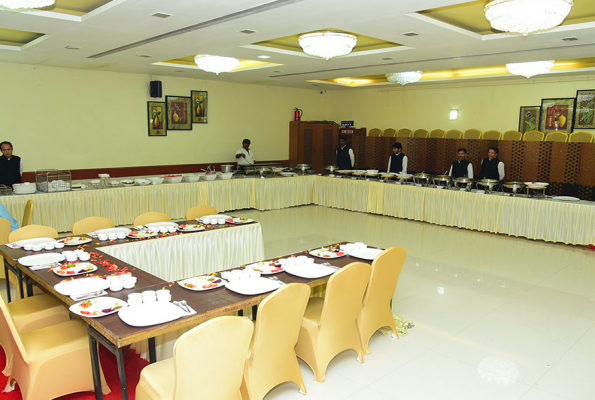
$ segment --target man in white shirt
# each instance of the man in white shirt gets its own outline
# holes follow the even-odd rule
[[[465,148],[458,148],[458,158],[456,162],[455,160],[451,166],[448,176],[449,174],[453,178],[459,178],[463,177],[473,179],[473,167],[471,163],[466,159],[467,151]]]
[[[242,143],[242,147],[237,150],[235,155],[238,165],[244,165],[242,166],[251,165],[255,164],[255,159],[254,152],[249,148],[251,143],[250,139],[244,139]]]
[[[397,142],[392,145],[392,149],[393,153],[389,158],[387,171],[402,174],[407,174],[407,168],[408,158],[402,152],[402,144]]]
[[[480,179],[491,179],[498,180],[502,181],[505,175],[504,164],[498,157],[499,151],[498,147],[490,147],[488,151],[488,157],[482,160],[481,164]]]
[[[336,164],[339,170],[351,170],[354,166],[355,162],[354,153],[352,149],[347,146],[347,142],[346,137],[342,136],[339,140],[339,148],[340,149],[336,150],[337,164]]]

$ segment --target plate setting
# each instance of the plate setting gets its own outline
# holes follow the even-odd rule
[[[88,237],[82,236],[78,237],[74,236],[76,237],[67,237],[62,240],[65,246],[76,246],[88,243],[92,241],[92,239]]]
[[[215,289],[226,285],[227,281],[223,279],[213,276],[206,275],[202,276],[194,277],[178,281],[178,285],[186,289],[194,291],[205,291]]]
[[[180,224],[182,225],[178,225],[177,230],[181,232],[193,232],[205,230],[205,227],[201,225],[195,224]]]
[[[106,316],[114,313],[127,306],[127,302],[120,299],[109,297],[98,297],[76,303],[69,307],[69,310],[75,314],[82,317],[95,318]]]
[[[142,239],[147,238],[154,237],[159,235],[159,233],[157,232],[142,230],[133,230],[128,233],[127,237],[134,239]]]
[[[238,218],[230,218],[226,219],[226,222],[236,224],[245,224],[249,223],[254,222],[254,220],[247,218],[240,217]]]
[[[309,252],[310,255],[321,258],[326,258],[331,259],[343,257],[347,255],[347,253],[346,252],[339,249],[337,249],[326,247],[321,247],[323,248],[313,250]]]
[[[284,271],[283,267],[280,263],[269,261],[261,262],[251,264],[246,266],[246,268],[259,272],[263,275],[267,275],[279,273]]]
[[[85,274],[93,272],[97,270],[96,266],[88,262],[73,263],[69,262],[67,263],[58,265],[51,270],[57,275],[62,276],[73,276]]]

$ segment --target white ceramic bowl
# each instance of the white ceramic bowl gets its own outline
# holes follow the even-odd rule
[[[150,177],[149,179],[152,183],[154,185],[158,185],[163,183],[164,179],[163,177]]]
[[[222,173],[219,175],[220,179],[224,180],[228,180],[232,178],[233,174],[234,173]]]
[[[197,182],[200,178],[200,176],[198,175],[184,175],[183,178],[184,181],[187,182]]]
[[[135,183],[139,185],[140,186],[146,186],[152,183],[151,182],[151,181],[147,179],[135,179]]]
[[[205,174],[204,177],[205,180],[208,181],[212,181],[216,179],[217,175],[218,174]]]
[[[371,170],[367,170],[366,173],[369,174],[378,174],[379,170],[375,169],[369,169]]]
[[[182,175],[172,175],[168,176],[165,176],[165,182],[170,183],[179,183],[182,181],[183,177]]]
[[[125,187],[130,187],[135,186],[135,185],[134,181],[130,180],[122,180],[120,183]]]

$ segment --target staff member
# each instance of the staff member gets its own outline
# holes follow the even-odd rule
[[[237,150],[235,156],[238,165],[252,165],[255,163],[255,159],[254,152],[249,148],[251,143],[250,139],[244,139],[242,143],[242,147]]]
[[[458,148],[458,159],[452,163],[449,173],[453,178],[458,178],[462,177],[473,178],[473,167],[471,162],[466,159],[467,151],[465,148]]]
[[[397,173],[407,174],[407,168],[408,158],[402,152],[402,144],[397,142],[392,145],[392,149],[393,153],[389,158],[387,171]]]
[[[0,147],[2,152],[2,156],[0,156],[0,184],[12,187],[13,184],[17,183],[21,183],[22,169],[22,163],[20,157],[13,155],[13,147],[11,143],[7,141],[0,142]]]
[[[481,164],[480,179],[488,179],[503,180],[505,175],[504,164],[498,157],[499,152],[498,148],[494,147],[490,147],[488,151],[488,157],[482,160]]]
[[[354,166],[355,162],[354,153],[352,149],[347,146],[347,141],[345,137],[341,136],[339,140],[339,148],[336,152],[337,162],[337,166],[339,170],[351,170]]]

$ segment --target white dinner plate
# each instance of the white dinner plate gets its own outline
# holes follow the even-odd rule
[[[261,274],[266,275],[279,273],[284,271],[283,266],[282,268],[280,264],[271,263],[273,262],[265,261],[267,262],[260,262],[248,265],[247,267],[250,267],[256,271],[261,272]]]
[[[54,243],[58,242],[54,239],[50,238],[35,238],[33,239],[26,239],[15,242],[15,244],[21,247],[22,247],[26,245],[32,245],[50,243]]]
[[[128,228],[116,227],[118,228],[111,228],[101,229],[94,232],[96,235],[103,234],[112,234],[123,233],[127,234],[132,230]]]
[[[226,285],[227,281],[218,277],[206,275],[205,276],[201,276],[189,278],[177,282],[180,286],[186,289],[194,291],[205,291],[217,288]]]
[[[156,228],[163,227],[177,227],[178,225],[178,224],[174,222],[164,221],[165,222],[160,222],[148,223],[144,225],[147,227],[158,227]]]
[[[265,293],[273,291],[277,289],[282,286],[282,284],[273,280],[266,278],[261,277],[257,278],[240,279],[231,281],[226,284],[226,288],[234,292],[244,295],[256,295]]]
[[[338,252],[333,252],[333,251],[326,248],[319,248],[321,249],[316,249],[309,252],[309,254],[316,257],[323,258],[331,259],[343,257],[347,255],[347,253],[343,251],[339,250]]]
[[[204,218],[208,218],[212,220],[213,219],[221,219],[221,218],[226,220],[233,217],[227,215],[210,215],[208,216],[204,216],[200,218],[201,222],[202,222]]]
[[[145,303],[126,307],[119,310],[118,315],[122,321],[131,326],[136,327],[143,327],[156,325],[173,321],[185,315],[182,309],[170,302],[158,302]]]
[[[131,231],[127,236],[127,237],[135,239],[147,238],[152,237],[158,236],[159,234],[158,232],[146,231],[141,230],[139,231]],[[133,232],[138,232],[135,234],[131,233]]]
[[[349,251],[348,254],[353,257],[362,259],[367,260],[373,260],[380,254],[385,250],[380,249],[370,248],[365,248],[367,249]]]
[[[53,269],[53,272],[57,275],[67,277],[79,275],[86,274],[93,272],[97,270],[96,266],[88,262],[71,263],[63,264]]]
[[[549,183],[537,182],[524,182],[526,186],[533,187],[545,187],[549,186]]]
[[[71,280],[65,280],[55,285],[54,289],[59,293],[66,296],[78,296],[89,293],[94,293],[109,288],[109,283],[104,279],[97,277],[90,277]]]
[[[254,220],[247,218],[240,217],[238,218],[230,218],[226,219],[226,222],[236,224],[245,224],[249,223],[254,222]]]
[[[205,227],[201,225],[193,224],[180,224],[182,225],[178,225],[177,230],[183,232],[193,232],[205,230]]]
[[[93,240],[92,238],[84,237],[78,237],[74,236],[76,237],[71,237],[63,239],[62,242],[67,246],[76,246],[91,242]]]
[[[83,317],[94,318],[102,317],[117,312],[123,308],[127,307],[127,302],[123,300],[111,297],[98,297],[91,299],[85,300],[74,304],[69,307],[69,310],[75,314]]]
[[[292,177],[297,175],[296,173],[292,172],[282,172],[281,171],[280,176],[287,177]]]
[[[575,197],[567,196],[556,196],[552,198],[553,200],[562,201],[580,201],[580,199]]]
[[[65,256],[59,253],[46,253],[42,254],[38,254],[22,257],[18,259],[18,263],[24,266],[29,267],[33,267],[41,265],[46,265],[58,263],[65,260]]]
[[[335,269],[324,265],[316,264],[301,264],[299,265],[293,265],[285,267],[285,271],[290,274],[303,278],[310,279],[315,279],[331,275],[336,271]]]

